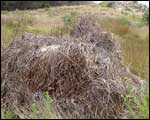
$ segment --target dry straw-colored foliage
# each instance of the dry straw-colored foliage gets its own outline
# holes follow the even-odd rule
[[[13,41],[8,47],[2,50],[1,73],[1,79],[2,77],[1,86],[1,96],[2,108],[14,109],[12,110],[21,118],[30,118],[29,112],[31,111],[30,106],[33,100],[37,101],[40,105],[40,101],[42,101],[42,93],[47,91],[52,99],[52,110],[56,113],[63,118],[122,118],[123,116],[127,116],[127,111],[124,105],[124,101],[123,97],[128,95],[127,88],[127,82],[131,82],[135,91],[141,84],[140,79],[131,74],[121,62],[120,51],[118,43],[113,39],[111,34],[103,31],[97,27],[94,21],[94,16],[82,16],[76,23],[74,30],[68,38],[60,37],[54,37],[39,35],[35,35],[27,33]]]

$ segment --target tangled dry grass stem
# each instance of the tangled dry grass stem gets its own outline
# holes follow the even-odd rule
[[[1,93],[2,107],[5,108],[16,109],[16,112],[19,118],[30,118],[30,117],[27,111],[31,111],[29,106],[31,106],[33,100],[42,101],[42,92],[48,91],[49,94],[53,101],[52,104],[55,113],[59,114],[63,118],[120,118],[125,115],[124,113],[126,110],[124,103],[123,96],[127,96],[127,81],[123,80],[126,76],[132,84],[134,88],[139,88],[140,82],[136,83],[133,79],[138,79],[134,77],[130,77],[133,75],[127,71],[125,66],[121,63],[120,50],[118,44],[113,39],[111,34],[101,30],[95,24],[93,16],[82,16],[79,20],[75,26],[74,30],[71,34],[70,38],[61,38],[39,35],[35,35],[27,33],[13,41],[13,43],[2,51],[1,72],[1,88],[2,86]]]

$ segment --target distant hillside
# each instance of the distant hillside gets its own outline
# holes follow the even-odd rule
[[[70,5],[81,5],[92,4],[92,1],[1,1],[1,10],[10,10],[21,9],[19,10],[30,9],[44,8],[46,7],[55,6]]]
[[[106,1],[102,2],[99,4],[105,7],[109,7],[117,9],[123,11],[139,12],[144,13],[148,8],[146,5],[140,4],[136,1]]]

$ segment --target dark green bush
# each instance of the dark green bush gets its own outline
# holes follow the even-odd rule
[[[102,7],[112,7],[113,3],[114,2],[108,2],[104,1],[104,2],[98,4]]]
[[[31,9],[44,8],[52,6],[68,5],[75,5],[86,4],[90,2],[88,1],[1,1],[1,10],[13,10],[17,9],[22,10],[27,9]]]
[[[67,26],[73,25],[75,18],[77,14],[78,13],[72,12],[68,15],[65,15],[63,18],[64,24]]]

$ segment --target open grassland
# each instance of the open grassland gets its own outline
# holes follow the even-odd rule
[[[42,9],[34,10],[30,10],[20,11],[18,10],[9,12],[7,11],[2,11],[1,14],[1,30],[2,28],[1,35],[1,40],[2,46],[7,46],[10,42],[13,36],[26,32],[31,32],[37,34],[45,34],[57,36],[60,36],[69,34],[72,28],[72,25],[76,16],[85,13],[90,13],[97,14],[99,15],[98,20],[99,25],[103,28],[115,34],[120,42],[123,50],[123,59],[125,64],[128,65],[132,72],[144,78],[144,79],[148,79],[148,56],[149,30],[147,24],[146,26],[146,21],[139,15],[134,13],[128,12],[123,12],[123,13],[114,9],[109,8],[101,7],[98,5],[81,5],[79,6],[70,6],[54,7]]]

